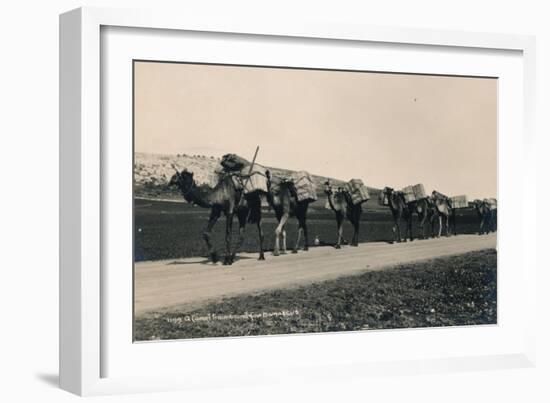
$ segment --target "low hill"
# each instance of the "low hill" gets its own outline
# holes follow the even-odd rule
[[[166,185],[174,173],[173,165],[181,170],[185,168],[194,173],[194,178],[198,184],[206,184],[213,186],[217,180],[216,171],[221,170],[220,159],[209,156],[180,154],[174,155],[167,155],[144,153],[136,153],[134,164],[134,189],[136,198],[182,201],[182,197],[176,189],[168,189]],[[326,199],[324,192],[324,184],[328,179],[334,187],[345,184],[344,180],[316,175],[310,172],[317,189],[318,200],[313,207],[324,207]],[[367,203],[367,208],[383,208],[378,205],[377,199],[380,189],[367,187],[372,198]],[[281,168],[267,167],[274,176],[290,176],[294,171]]]

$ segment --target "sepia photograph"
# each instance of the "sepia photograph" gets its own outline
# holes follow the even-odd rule
[[[133,338],[135,342],[204,338],[490,325],[497,324],[497,205],[498,79],[494,77],[449,76],[383,72],[133,60],[133,278]]]

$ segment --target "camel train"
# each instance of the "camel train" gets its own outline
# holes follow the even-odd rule
[[[264,249],[264,235],[262,229],[262,203],[264,199],[274,212],[278,224],[276,228],[273,255],[286,254],[286,225],[291,217],[295,217],[298,224],[298,236],[292,252],[298,253],[302,233],[304,241],[303,251],[307,251],[309,243],[307,224],[308,206],[317,199],[315,185],[307,172],[302,171],[288,177],[274,175],[268,170],[255,164],[258,148],[252,163],[234,154],[223,155],[221,162],[222,170],[218,172],[218,182],[212,187],[204,185],[198,186],[192,172],[172,166],[175,172],[168,183],[168,187],[176,187],[187,202],[210,210],[209,220],[202,235],[208,249],[209,258],[214,262],[218,262],[220,258],[211,241],[211,234],[214,226],[223,213],[226,218],[224,265],[232,265],[244,241],[246,223],[256,224],[259,241],[259,260],[265,260]],[[414,240],[412,224],[414,214],[418,216],[419,238],[426,239],[426,226],[431,237],[450,236],[450,231],[456,235],[456,209],[471,206],[476,210],[479,220],[479,235],[496,231],[496,199],[475,200],[469,205],[463,196],[450,198],[436,191],[425,197],[423,186],[419,184],[397,191],[390,187],[383,188],[379,194],[379,204],[390,209],[393,219],[393,239],[390,243]],[[354,179],[334,189],[327,179],[324,190],[327,199],[327,207],[335,213],[337,227],[335,248],[340,249],[342,244],[346,244],[343,234],[343,225],[346,218],[353,225],[353,235],[350,246],[359,246],[359,229],[364,203],[369,200],[368,188],[359,179]],[[239,237],[235,247],[231,250],[233,219],[236,215],[239,226]],[[401,232],[401,222],[405,223],[405,238]],[[436,235],[435,227],[438,223],[439,229]]]
[[[449,198],[434,190],[429,197],[422,197],[412,200],[407,200],[403,191],[397,191],[389,187],[385,187],[380,194],[380,205],[386,205],[390,208],[394,222],[393,228],[394,240],[400,242],[407,239],[407,234],[411,242],[414,238],[412,227],[413,215],[417,213],[420,238],[425,240],[426,236],[426,225],[429,225],[430,234],[432,238],[441,236],[444,229],[445,235],[449,236],[449,227],[451,222],[453,223],[454,233],[456,236],[456,209],[452,208]],[[405,238],[401,237],[401,224],[402,220],[405,224]],[[435,233],[435,225],[439,222],[439,231],[437,235]]]
[[[292,253],[298,252],[302,232],[304,239],[304,251],[308,250],[309,243],[306,219],[309,204],[317,198],[311,177],[305,172],[298,172],[298,177],[289,178],[272,176],[270,172],[254,164],[258,150],[257,149],[252,163],[234,154],[227,154],[222,157],[221,164],[223,168],[218,174],[218,182],[212,187],[205,186],[199,187],[194,179],[193,174],[185,169],[181,171],[173,165],[175,172],[168,183],[168,187],[177,187],[186,201],[197,206],[210,209],[210,217],[203,233],[210,259],[214,262],[220,261],[211,241],[211,231],[222,214],[226,216],[225,249],[223,264],[230,265],[234,262],[237,252],[243,245],[246,222],[257,225],[260,249],[259,260],[265,260],[263,244],[264,238],[262,227],[262,199],[266,200],[275,213],[278,223],[275,234],[274,256],[286,252],[286,225],[290,217],[296,217],[298,221],[298,238]],[[233,219],[236,214],[239,224],[239,239],[234,249],[231,249]]]
[[[456,223],[457,209],[471,207],[476,210],[480,224],[478,235],[486,234],[496,231],[496,220],[497,216],[496,199],[474,200],[473,204],[468,203],[465,196],[448,197],[434,190],[430,196],[424,196],[423,191],[421,196],[414,199],[407,199],[405,191],[396,191],[392,188],[386,187],[380,192],[379,203],[390,208],[394,222],[393,228],[394,240],[400,242],[407,239],[407,235],[412,242],[414,238],[412,228],[413,215],[417,213],[420,238],[425,240],[425,225],[429,226],[432,238],[444,236],[450,236],[451,232],[457,236]],[[401,222],[405,222],[405,238],[401,237]],[[436,235],[435,227],[438,223],[439,230]]]

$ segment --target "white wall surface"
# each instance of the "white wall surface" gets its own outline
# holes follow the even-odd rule
[[[119,7],[179,7],[180,12],[206,13],[225,16],[245,13],[251,17],[268,12],[274,20],[283,19],[290,14],[298,17],[378,25],[532,34],[537,36],[538,91],[537,96],[537,128],[540,139],[538,150],[541,177],[548,178],[549,123],[550,33],[549,14],[544,1],[445,1],[441,0],[313,1],[161,1],[132,1],[12,0],[3,2],[0,8],[0,171],[2,175],[0,206],[0,372],[0,400],[7,402],[66,402],[78,399],[57,388],[58,322],[58,13],[84,5]],[[392,378],[380,377],[335,384],[312,384],[288,388],[280,386],[237,389],[93,398],[98,401],[135,402],[206,401],[211,402],[332,401],[388,401],[411,402],[517,401],[534,402],[550,401],[548,386],[550,376],[548,272],[544,270],[539,277],[540,326],[538,337],[538,365],[536,369],[412,376]],[[550,267],[544,253],[546,235],[542,233],[549,219],[543,216],[539,231],[539,260],[546,268]],[[532,194],[540,201],[549,200],[549,190],[540,188]]]

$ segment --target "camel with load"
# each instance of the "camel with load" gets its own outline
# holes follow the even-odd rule
[[[265,174],[267,178],[268,189],[267,198],[268,203],[275,213],[278,224],[275,230],[275,242],[273,255],[277,256],[282,253],[286,253],[286,225],[290,217],[296,217],[298,224],[298,233],[296,243],[292,253],[297,253],[299,248],[302,232],[304,239],[304,245],[303,250],[308,251],[309,242],[307,224],[307,213],[309,205],[312,201],[311,199],[299,200],[294,180],[272,176],[269,170],[265,170]]]
[[[202,235],[207,245],[209,256],[213,262],[217,262],[219,257],[211,241],[211,233],[214,226],[223,213],[226,217],[225,246],[224,265],[230,265],[234,262],[236,253],[241,247],[244,241],[245,227],[246,223],[256,224],[259,237],[259,260],[265,260],[263,246],[264,237],[262,229],[261,198],[264,193],[260,190],[245,193],[243,182],[247,178],[232,172],[220,172],[217,184],[213,187],[204,185],[199,188],[193,177],[193,173],[186,170],[180,171],[174,167],[175,172],[168,184],[169,187],[175,186],[179,189],[184,199],[188,202],[203,208],[210,208],[210,214],[208,222]],[[239,224],[239,241],[232,252],[231,248],[233,219],[236,214]]]
[[[354,234],[351,242],[351,246],[358,246],[359,230],[359,225],[362,213],[362,204],[360,203],[354,204],[351,196],[344,188],[340,187],[334,192],[328,180],[325,183],[325,193],[327,196],[329,207],[335,212],[337,225],[337,240],[335,248],[340,249],[343,239],[343,228],[344,218],[348,218],[354,229]]]

